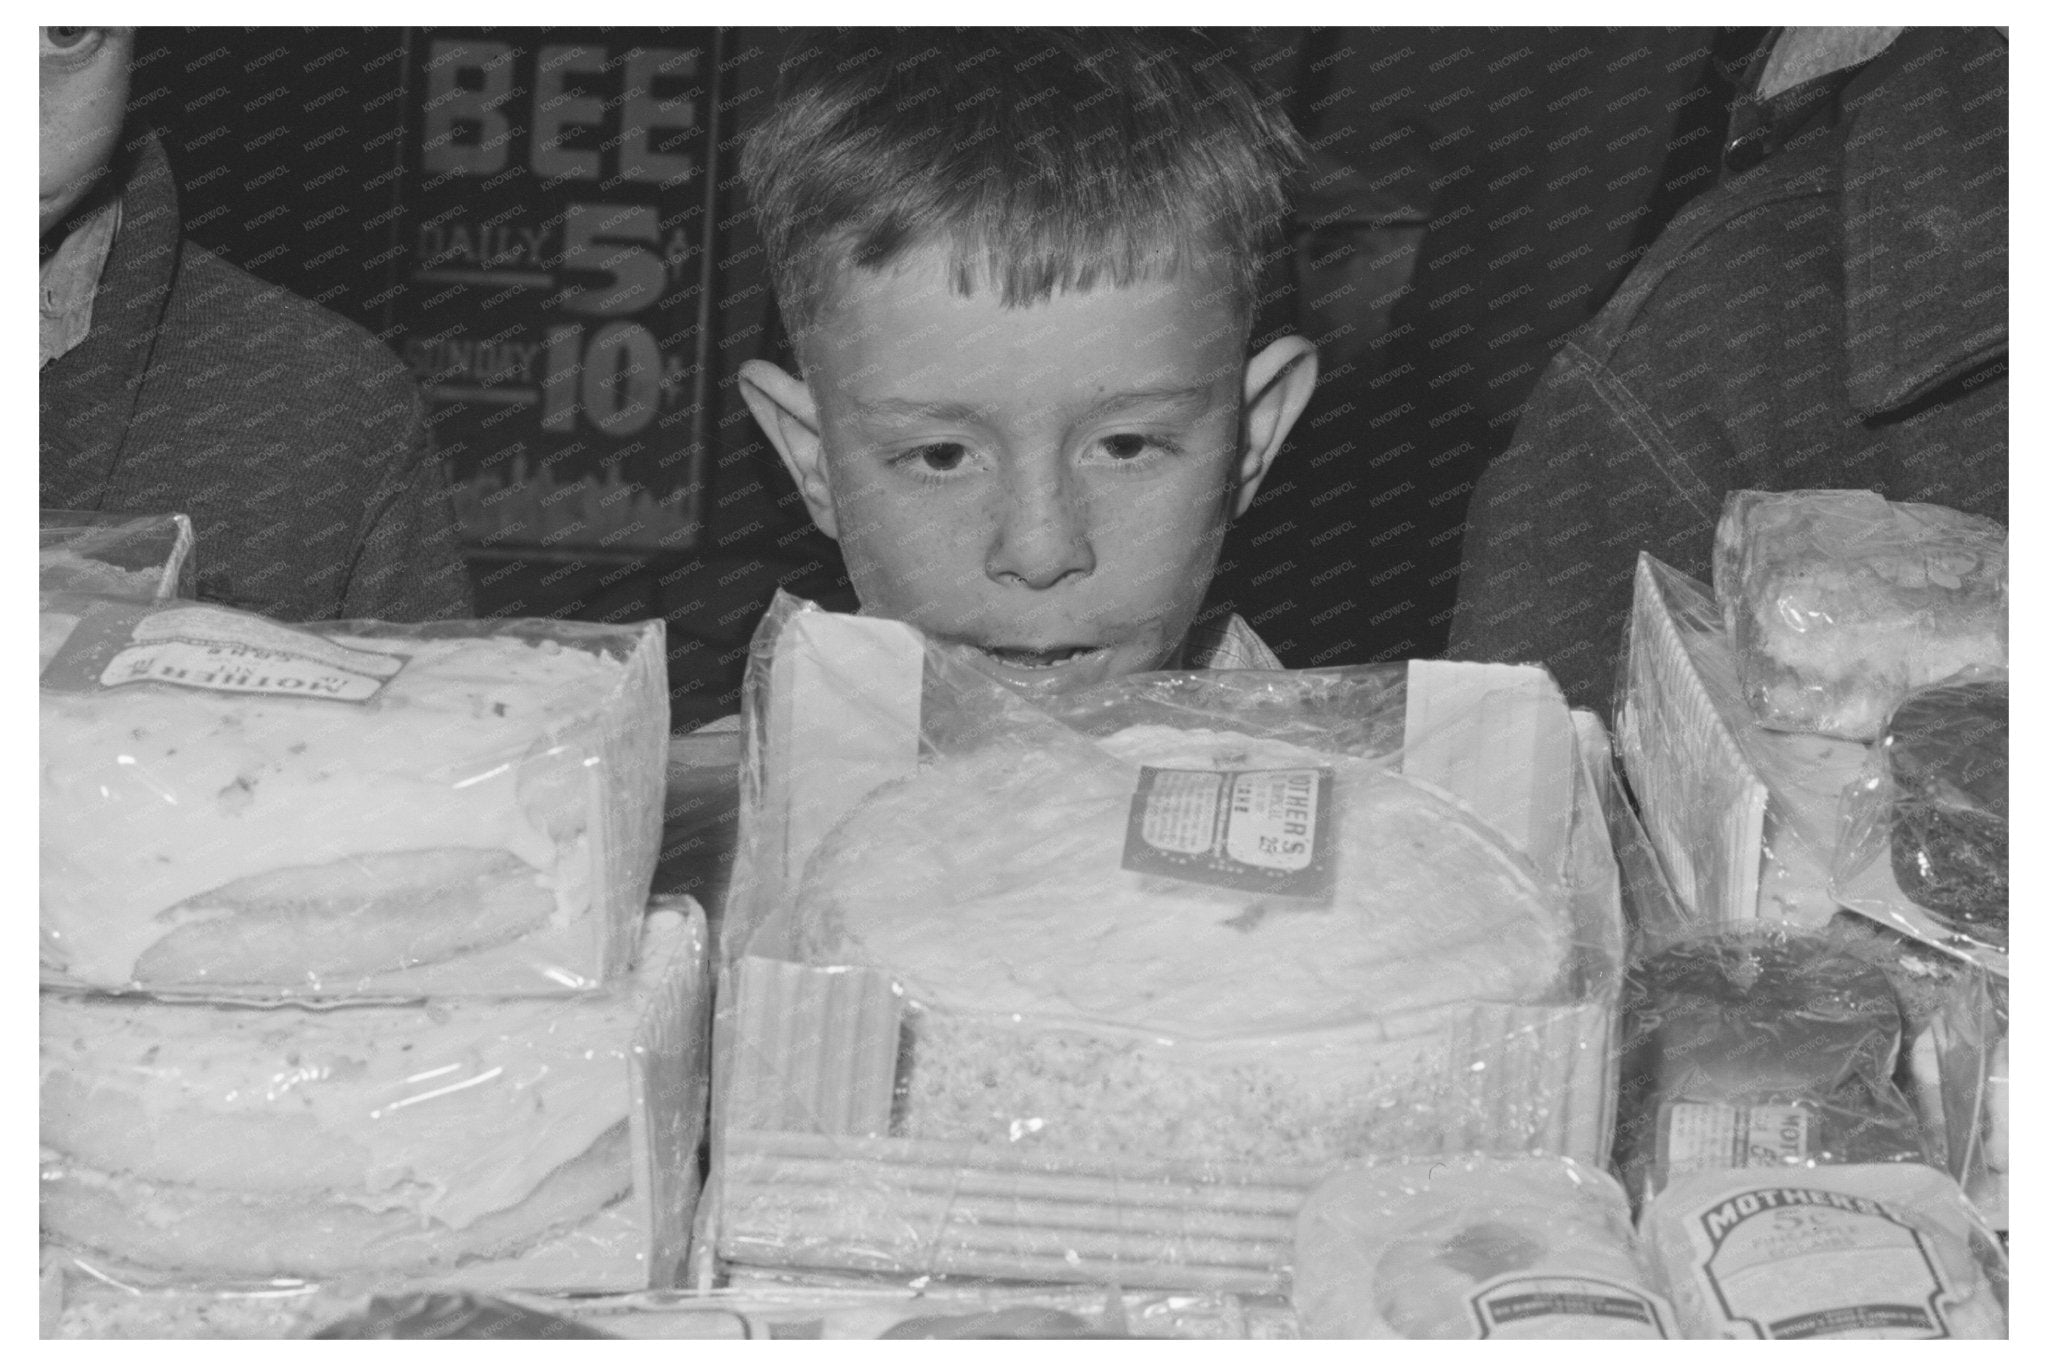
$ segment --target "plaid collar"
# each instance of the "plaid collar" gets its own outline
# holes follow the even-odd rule
[[[1244,669],[1279,670],[1285,667],[1277,656],[1240,616],[1233,613],[1198,624],[1190,630],[1183,653],[1183,667],[1190,669]]]

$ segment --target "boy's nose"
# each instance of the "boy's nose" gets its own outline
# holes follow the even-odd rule
[[[1086,575],[1095,569],[1095,559],[1087,525],[1087,512],[1079,492],[1066,477],[1038,476],[1005,481],[987,565],[988,576],[998,581],[1013,580],[1035,589],[1049,588],[1071,575]]]

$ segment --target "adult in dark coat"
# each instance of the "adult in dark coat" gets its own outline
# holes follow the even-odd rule
[[[130,34],[120,30],[44,29],[42,40],[40,498],[43,507],[103,511],[187,513],[195,526],[199,597],[289,620],[367,617],[400,620],[460,618],[473,614],[443,468],[431,450],[418,388],[402,364],[363,329],[294,294],[262,282],[183,238],[171,168],[156,137],[143,131],[116,148],[125,104]]]
[[[1450,648],[1453,657],[1545,663],[1575,705],[1608,709],[1625,635],[1636,554],[1644,549],[1695,578],[1710,578],[1712,539],[1725,494],[1733,489],[1868,488],[1894,500],[1936,502],[2005,521],[2007,514],[2007,43],[1997,29],[1908,29],[1872,56],[1803,81],[1781,42],[1758,57],[1725,146],[1725,180],[1674,219],[1606,307],[1558,352],[1524,411],[1509,449],[1486,469],[1470,506]]]

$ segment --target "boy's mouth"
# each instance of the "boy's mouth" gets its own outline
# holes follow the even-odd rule
[[[973,648],[985,663],[986,669],[1010,687],[1031,694],[1043,692],[1061,693],[1103,681],[1112,655],[1111,647],[1069,644],[1045,646],[975,644]]]
[[[1072,645],[1041,648],[1003,646],[980,646],[981,651],[1000,663],[1015,668],[1046,669],[1097,652],[1099,647]]]

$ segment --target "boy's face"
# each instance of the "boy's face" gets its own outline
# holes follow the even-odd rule
[[[912,623],[931,636],[973,647],[996,676],[1024,689],[1064,691],[1134,672],[1171,666],[1208,586],[1229,520],[1246,506],[1314,383],[1313,347],[1298,337],[1276,343],[1247,365],[1236,310],[1219,284],[1196,274],[1058,294],[1041,303],[1009,309],[990,288],[965,298],[951,291],[944,253],[925,249],[884,273],[854,272],[806,345],[803,381],[758,361],[742,375],[751,407],[782,454],[820,527],[838,540],[864,611]]]
[[[114,148],[125,110],[133,29],[43,28],[39,32],[40,84],[39,235],[49,233],[80,200],[104,171]]]

